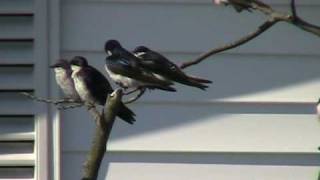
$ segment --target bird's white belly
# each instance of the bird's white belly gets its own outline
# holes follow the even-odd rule
[[[74,92],[73,83],[71,77],[69,78],[65,70],[56,70],[55,73],[56,81],[59,86],[62,90],[64,94],[68,97],[75,97],[76,92]]]
[[[130,88],[135,88],[142,85],[142,83],[138,81],[131,78],[127,77],[117,74],[114,73],[107,68],[107,66],[105,66],[105,68],[111,79],[117,83],[118,83],[125,87]]]
[[[87,86],[86,85],[82,79],[81,81],[81,77],[77,76],[73,76],[73,77],[75,88],[79,95],[82,101],[94,104],[94,102],[87,102],[94,99],[92,98]]]

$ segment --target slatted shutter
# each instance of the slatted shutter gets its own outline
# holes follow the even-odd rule
[[[44,23],[41,23],[45,17],[46,7],[45,1],[29,0],[1,0],[0,3],[0,98],[0,179],[47,179],[48,156],[47,149],[48,138],[47,133],[48,118],[47,105],[38,105],[20,94],[20,92],[28,92],[46,96],[47,86],[45,81],[46,75],[41,69],[47,61],[45,52],[42,52],[42,48],[47,48],[44,46],[45,36]],[[43,10],[38,10],[40,6]]]

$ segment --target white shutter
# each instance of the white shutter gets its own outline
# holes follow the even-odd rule
[[[47,127],[48,122],[47,115],[47,105],[40,104],[42,107],[23,96],[18,92],[30,92],[39,95],[45,95],[48,87],[45,82],[40,80],[45,80],[46,76],[45,72],[40,70],[48,61],[45,54],[41,52],[41,48],[47,48],[42,44],[46,39],[43,28],[46,24],[41,22],[42,18],[46,18],[45,14],[46,8],[40,11],[38,10],[40,6],[45,7],[45,4],[35,0],[2,0],[0,3],[0,60],[0,97],[0,179],[48,179],[40,177],[46,177],[48,164],[48,159],[47,146],[48,136],[42,134],[47,134],[47,128],[40,127]]]

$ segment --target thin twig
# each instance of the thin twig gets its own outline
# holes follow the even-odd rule
[[[21,92],[20,94],[26,96],[31,99],[36,101],[41,102],[52,104],[58,105],[57,104],[65,103],[67,101],[64,99],[55,100],[43,98],[37,97],[33,95],[30,93],[25,92]]]
[[[307,22],[299,17],[297,14],[296,9],[295,0],[291,0],[291,6],[290,4],[292,16],[290,20],[292,24],[300,28],[301,29],[314,34],[318,36],[320,36],[320,26],[315,25]]]
[[[291,10],[291,12],[289,13],[285,13],[278,11],[277,11],[269,6],[267,6],[261,5],[261,1],[255,0],[254,0],[252,4],[252,8],[257,10],[265,14],[270,18],[274,18],[288,23],[296,26],[303,30],[311,33],[315,35],[320,36],[320,26],[315,25],[308,22],[299,17],[297,13],[296,8],[295,0],[291,0],[290,6]],[[247,1],[245,0],[240,0],[243,1]]]
[[[253,39],[261,34],[267,30],[271,27],[276,23],[279,21],[275,19],[273,19],[268,21],[267,21],[260,26],[259,27],[257,30],[233,42],[217,48],[213,49],[208,52],[201,55],[197,58],[194,60],[187,62],[183,63],[180,67],[182,69],[186,68],[190,66],[195,65],[201,62],[207,58],[213,55],[227,50],[232,49],[241,45]]]
[[[296,9],[295,0],[291,0],[290,6],[291,8],[292,15],[293,17],[297,17]]]
[[[258,0],[249,1],[247,0],[230,0],[230,3],[234,5],[239,5],[247,8],[256,10],[261,12],[269,17],[268,21],[263,24],[255,31],[243,37],[238,40],[223,46],[211,50],[201,55],[195,59],[184,63],[180,66],[181,70],[188,67],[199,63],[211,56],[215,54],[229,50],[235,48],[244,44],[260,35],[271,27],[275,24],[280,21],[286,22],[295,25],[301,29],[316,35],[320,37],[320,26],[309,23],[305,21],[297,15],[296,9],[295,0],[291,0],[291,14],[281,12],[275,10],[270,6]]]
[[[65,110],[72,109],[76,108],[81,107],[85,104],[81,103],[77,103],[77,105],[75,102],[74,104],[60,105],[60,104],[56,107],[60,110]]]
[[[129,95],[135,92],[141,90],[138,88],[140,87],[136,88],[126,92],[123,92],[123,95]]]
[[[73,99],[60,99],[56,100],[44,98],[42,98],[35,96],[30,93],[26,92],[21,92],[20,94],[25,96],[35,101],[40,102],[51,104],[52,104],[58,107],[59,110],[65,110],[79,107],[83,106],[83,102],[78,101]]]
[[[124,104],[128,104],[132,103],[136,101],[145,93],[146,89],[147,88],[140,88],[139,91],[139,93],[135,96],[124,102]]]

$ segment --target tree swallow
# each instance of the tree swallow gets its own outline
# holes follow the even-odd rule
[[[105,76],[96,69],[88,64],[86,59],[80,56],[76,56],[71,60],[72,78],[74,80],[75,88],[79,95],[81,100],[89,104],[96,105],[100,105],[105,106],[107,96],[113,92],[113,89],[108,81]],[[135,115],[133,111],[132,111],[122,103],[119,111],[117,116],[118,116],[125,121],[131,124],[133,124],[135,120],[134,117]]]
[[[58,62],[51,66],[49,67],[52,68],[54,70],[55,74],[55,78],[58,85],[63,92],[66,98],[68,98],[72,99],[76,101],[80,101],[80,97],[77,92],[75,88],[73,79],[71,77],[72,72],[70,64],[67,60],[63,59],[59,59]]]
[[[138,89],[142,87],[146,87],[150,89],[159,89],[167,91],[177,91],[170,85],[174,84],[166,79],[163,79],[155,74],[151,71],[142,67],[140,63],[140,59],[135,56],[130,52],[123,48],[118,41],[114,40],[110,40],[105,43],[105,51],[108,55],[106,59],[106,65],[105,67],[107,72],[113,81],[114,81],[123,88],[129,88]]]
[[[209,87],[208,86],[203,84],[204,83],[213,83],[209,80],[207,80],[186,75],[178,66],[159,53],[155,52],[144,46],[139,46],[133,51],[135,56],[141,59],[141,66],[145,68],[150,70],[155,73],[163,79],[166,79],[172,81],[178,82],[182,84],[199,88],[203,90],[204,90]]]

